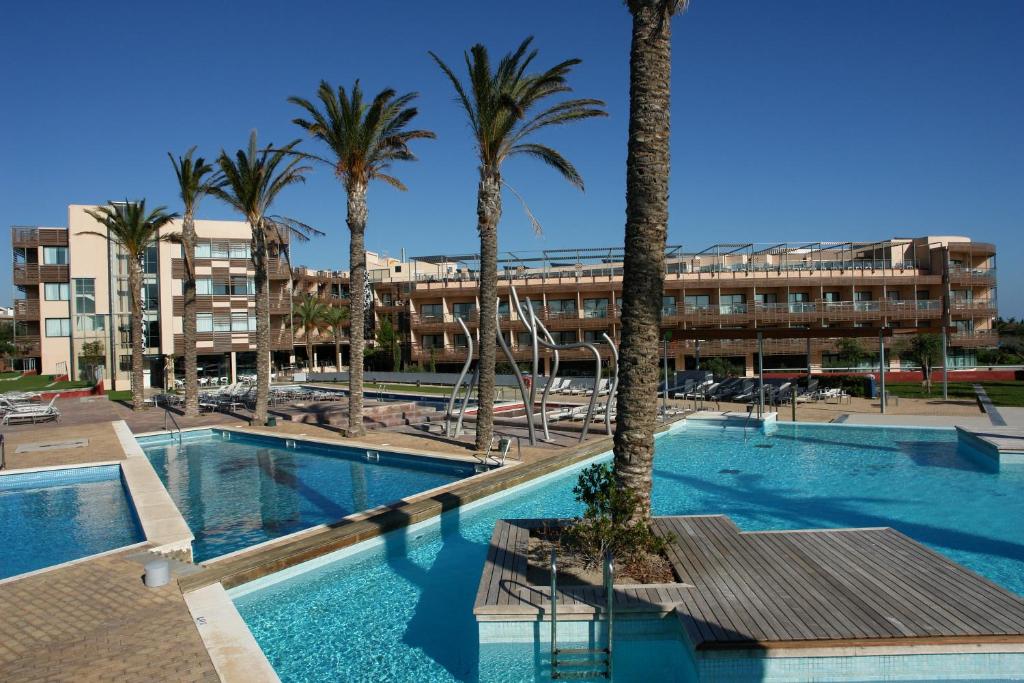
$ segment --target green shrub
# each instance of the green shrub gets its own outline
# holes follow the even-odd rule
[[[589,569],[600,566],[606,553],[610,553],[617,560],[627,564],[636,561],[644,555],[662,553],[666,544],[666,540],[654,534],[647,523],[633,520],[638,502],[633,492],[617,485],[611,464],[596,464],[583,470],[573,491],[576,500],[585,506],[585,511],[563,534],[562,539],[584,562]]]

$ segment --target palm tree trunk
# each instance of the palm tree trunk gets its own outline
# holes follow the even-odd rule
[[[144,348],[143,333],[143,315],[141,299],[142,276],[138,257],[129,254],[128,263],[128,281],[130,305],[131,345],[131,375],[132,407],[134,411],[142,410],[144,403],[144,391],[143,352]]]
[[[481,180],[478,187],[478,230],[480,241],[480,296],[478,406],[476,421],[476,450],[481,453],[489,450],[493,431],[497,324],[497,230],[502,210],[500,174],[495,170],[481,169]]]
[[[304,331],[305,341],[305,347],[307,358],[308,372],[313,372],[313,346],[311,338],[312,331],[307,325]]]
[[[348,436],[359,436],[364,435],[363,416],[363,362],[365,337],[364,313],[366,277],[365,243],[364,238],[367,219],[366,188],[365,184],[353,183],[347,188],[347,222],[350,232],[350,275],[351,289],[350,326],[349,413]]]
[[[196,295],[195,256],[196,236],[194,218],[191,213],[186,213],[183,221],[182,240],[185,262],[185,276],[183,282],[183,326],[185,390],[184,412],[186,416],[193,417],[199,415],[198,397],[197,354]]]
[[[340,373],[341,369],[341,346],[340,342],[338,338],[338,330],[335,330],[334,335],[334,340],[336,356],[336,371]]]
[[[638,499],[637,519],[646,521],[650,515],[652,474],[659,368],[659,338],[665,270],[664,255],[668,223],[670,52],[671,23],[660,0],[632,0],[629,4],[633,19],[630,61],[630,114],[627,167],[627,197],[620,366],[616,429],[614,437],[615,469],[618,484],[634,492]]]
[[[267,422],[270,381],[270,338],[268,256],[266,235],[262,225],[253,225],[252,252],[255,274],[254,278],[256,318],[257,391],[253,417],[253,422],[259,426]]]

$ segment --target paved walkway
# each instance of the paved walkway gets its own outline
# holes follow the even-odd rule
[[[176,582],[160,588],[146,588],[142,582],[143,566],[124,557],[138,550],[101,557],[0,585],[0,612],[4,626],[0,646],[0,681],[173,681],[181,683],[219,680]]]

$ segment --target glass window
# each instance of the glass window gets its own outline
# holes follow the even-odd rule
[[[196,246],[196,258],[211,258],[211,246],[209,242],[199,242]]]
[[[555,331],[551,333],[556,344],[569,344],[577,342],[577,333],[574,331]]]
[[[422,304],[420,307],[420,313],[423,318],[441,318],[443,315],[442,304],[438,303],[432,304]]]
[[[516,339],[516,343],[518,347],[523,348],[532,348],[532,338],[530,333],[521,331],[517,333]]]
[[[214,317],[213,324],[213,332],[230,332],[232,327],[232,317],[219,315]]]
[[[608,298],[602,298],[600,299],[584,299],[584,317],[589,318],[604,318],[608,317]]]
[[[144,283],[142,289],[142,302],[144,310],[156,310],[159,305],[159,291],[157,283]]]
[[[74,278],[75,294],[75,311],[78,313],[95,313],[96,309],[95,292],[95,278]]]
[[[584,333],[584,341],[590,343],[606,343],[603,335],[608,332],[605,330],[586,330]],[[608,337],[611,337],[610,333]]]
[[[831,291],[823,293],[823,301],[831,303],[837,303],[842,301],[842,297],[841,292],[837,291]]]
[[[197,313],[196,318],[197,332],[213,332],[213,316],[209,313]]]
[[[866,301],[872,301],[872,293],[869,291],[856,291],[855,294],[855,301],[861,302]]]
[[[508,318],[510,315],[510,303],[506,300],[501,300],[498,304],[498,315],[502,318]]]
[[[475,307],[475,303],[471,302],[458,302],[452,304],[452,312],[454,317],[464,320],[469,320],[472,313]],[[506,305],[506,311],[507,309],[507,303]]]
[[[228,259],[230,256],[229,244],[222,241],[216,241],[211,243],[211,257],[217,259]]]
[[[70,337],[70,318],[47,318],[45,321],[45,336],[50,337]]]
[[[439,348],[443,348],[443,336],[438,334],[426,334],[421,336],[421,341],[423,349]]]
[[[157,274],[158,270],[158,247],[154,243],[145,248],[143,264],[143,272],[146,274]]]
[[[209,278],[197,278],[196,283],[196,291],[197,295],[212,295],[212,280]]]
[[[229,254],[231,259],[248,259],[251,257],[250,250],[250,244],[246,243],[232,243],[229,247]]]
[[[468,339],[465,334],[459,333],[454,336],[453,345],[457,348],[468,348]]]
[[[793,292],[789,294],[789,303],[805,303],[809,301],[809,293],[803,292]]]
[[[684,298],[684,305],[689,310],[707,310],[710,306],[710,295],[686,295]]]
[[[245,276],[231,276],[231,295],[238,296],[255,295],[255,289],[254,278],[250,278]]]
[[[902,301],[900,292],[896,291],[890,291],[892,290],[886,292],[887,299],[891,302],[898,302]]]
[[[83,332],[96,332],[105,330],[105,316],[94,314],[76,315],[76,330]]]
[[[662,315],[675,315],[676,311],[676,296],[662,296]]]
[[[232,312],[231,317],[231,331],[236,332],[248,332],[254,329],[254,325],[250,327],[250,321],[255,322],[255,316],[250,317],[247,311],[243,311],[239,312]]]
[[[548,302],[548,309],[551,314],[568,316],[575,315],[577,311],[577,303],[575,299],[550,299]]]
[[[730,314],[745,313],[746,309],[745,298],[744,294],[724,294],[720,296],[720,313],[725,314]]]
[[[69,283],[44,283],[44,299],[48,301],[65,301],[69,300]]]
[[[68,247],[43,246],[43,263],[46,265],[68,265]]]
[[[778,303],[778,297],[777,293],[755,293],[755,302],[758,304],[774,304]]]

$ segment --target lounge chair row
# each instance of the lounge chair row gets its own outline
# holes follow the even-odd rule
[[[590,378],[555,378],[549,392],[551,394],[574,395],[580,395],[589,396],[594,393],[594,379]],[[609,393],[611,386],[611,380],[602,378],[598,384],[598,395],[605,395]]]
[[[55,407],[56,395],[46,404],[25,399],[21,397],[12,397],[5,395],[0,397],[0,424],[7,425],[23,422],[32,422],[59,421],[61,412]]]

